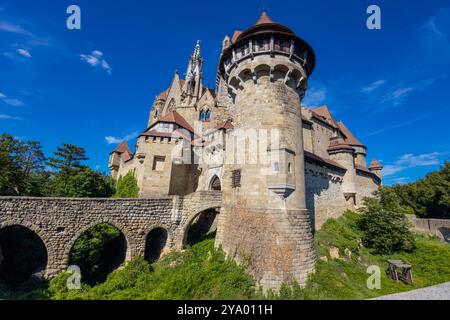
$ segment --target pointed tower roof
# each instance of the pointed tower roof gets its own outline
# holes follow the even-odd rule
[[[124,139],[116,148],[113,152],[119,153],[121,154],[125,152],[129,152],[127,153],[131,154],[131,150],[128,145],[126,141]]]
[[[267,14],[266,10],[264,9],[261,15],[255,25],[266,24],[273,24],[275,23]]]
[[[192,56],[193,59],[197,59],[201,58],[201,53],[200,40],[197,40]]]
[[[374,170],[378,169],[382,169],[383,168],[382,164],[378,161],[379,160],[373,159],[370,164],[369,167],[369,169]]]

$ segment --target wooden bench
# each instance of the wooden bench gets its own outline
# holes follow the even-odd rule
[[[411,265],[407,264],[400,260],[388,260],[389,274],[391,278],[392,279],[396,281],[400,280],[408,284],[413,284],[412,267]],[[402,270],[400,271],[402,272],[398,272],[398,269]]]

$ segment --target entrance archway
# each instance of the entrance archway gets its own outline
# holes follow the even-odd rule
[[[159,228],[152,229],[149,233],[146,238],[145,252],[144,257],[148,262],[153,263],[159,259],[163,250],[166,245],[168,236],[167,230],[163,228]]]
[[[0,281],[14,290],[31,278],[32,274],[40,273],[44,271],[47,265],[48,256],[47,249],[42,239],[33,231],[21,225],[11,225],[0,229]]]
[[[216,220],[218,214],[217,209],[213,208],[201,212],[191,220],[186,230],[185,239],[185,245],[193,245],[205,239],[210,238],[214,238],[216,234],[217,226],[217,218]]]
[[[216,175],[214,175],[210,182],[209,186],[209,190],[220,191],[221,191],[221,182],[218,176]]]
[[[88,229],[80,235],[74,243],[70,251],[69,258],[69,265],[76,265],[80,268],[82,281],[91,285],[105,281],[109,273],[118,268],[125,260],[127,249],[127,242],[123,233],[116,227],[109,223],[100,223]]]

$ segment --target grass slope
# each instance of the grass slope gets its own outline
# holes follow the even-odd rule
[[[442,283],[450,280],[450,245],[441,244],[436,238],[417,237],[415,250],[411,253],[402,253],[391,255],[376,255],[361,246],[361,235],[356,225],[358,214],[349,212],[337,220],[329,220],[315,235],[318,254],[322,258],[318,260],[316,273],[311,277],[306,287],[302,290],[297,284],[290,288],[283,286],[278,295],[268,292],[265,296],[255,289],[255,282],[244,270],[233,261],[226,259],[222,251],[214,249],[214,239],[207,239],[181,252],[172,252],[153,265],[149,264],[141,258],[135,260],[118,270],[110,274],[105,282],[94,286],[83,285],[81,290],[67,290],[66,283],[69,274],[65,273],[61,274],[44,287],[24,293],[12,294],[0,286],[0,298],[7,299],[145,299],[256,299],[260,298],[275,299],[365,299]],[[408,285],[390,280],[386,272],[388,259],[400,259],[413,265],[414,285]],[[365,282],[370,275],[366,271],[369,265],[378,265],[381,270],[381,289],[369,290]],[[331,246],[339,249],[341,259],[331,259],[329,251]],[[351,251],[351,257],[345,255],[346,248]]]
[[[421,236],[416,238],[416,249],[410,253],[401,253],[390,255],[376,255],[360,245],[361,234],[356,225],[358,214],[347,212],[344,216],[336,220],[328,220],[316,234],[316,242],[319,257],[327,257],[327,261],[318,259],[316,273],[302,292],[302,299],[365,299],[393,293],[415,289],[450,281],[450,245],[442,244],[435,238]],[[400,259],[412,265],[412,271],[414,279],[414,285],[408,285],[390,280],[387,273],[387,259]],[[366,282],[370,274],[366,273],[367,267],[371,265],[378,265],[381,270],[381,288],[371,290],[367,288]],[[339,248],[340,259],[331,259],[328,249],[333,246]],[[352,253],[350,258],[345,255],[345,249],[349,249]]]

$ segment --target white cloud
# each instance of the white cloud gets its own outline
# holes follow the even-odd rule
[[[403,127],[413,124],[426,118],[430,115],[428,113],[427,115],[411,119],[391,126],[387,126],[368,133],[369,134],[364,135],[364,137],[367,137],[382,133],[386,131]]]
[[[21,55],[28,58],[31,58],[32,56],[29,51],[25,49],[20,48],[16,50],[18,51],[17,52]]]
[[[436,165],[440,163],[439,157],[441,153],[437,152],[430,153],[417,155],[410,154],[406,154],[402,156],[392,164],[384,166],[383,171],[383,176],[389,176],[405,170],[411,168],[423,166],[427,166]]]
[[[0,114],[0,120],[17,120],[22,121],[23,119],[19,117],[16,117],[3,114]]]
[[[108,144],[118,144],[123,141],[123,140],[128,141],[137,137],[138,135],[138,131],[137,133],[136,131],[129,134],[128,134],[124,137],[123,138],[114,136],[105,136],[105,139]]]
[[[0,31],[11,33],[13,33],[23,35],[34,37],[35,37],[32,33],[26,30],[19,25],[8,22],[9,21],[0,20]]]
[[[108,62],[103,58],[103,52],[102,52],[98,50],[94,50],[89,54],[80,54],[80,57],[82,61],[84,61],[90,65],[94,67],[99,67],[106,71],[109,75],[110,74],[112,73],[112,69]]]
[[[24,102],[18,99],[12,98],[6,98],[1,100],[5,102],[5,103],[11,106],[17,107],[24,106],[25,104]]]
[[[370,93],[375,90],[377,89],[386,83],[386,80],[381,80],[383,79],[375,81],[374,82],[365,87],[361,90],[364,93]]]
[[[323,105],[327,98],[327,90],[324,86],[320,85],[315,85],[313,86],[307,90],[305,98],[302,100],[302,104],[306,105],[307,106],[318,106]]]
[[[395,107],[400,105],[404,103],[406,98],[410,95],[415,92],[419,92],[424,90],[433,84],[437,80],[434,78],[429,78],[416,83],[411,83],[407,85],[403,83],[398,84],[398,85],[393,87],[390,91],[384,94],[380,99],[381,103],[385,106],[379,110],[383,110],[391,106]]]
[[[12,98],[10,98],[5,94],[1,92],[0,93],[0,101],[2,101],[7,104],[13,106],[17,107],[25,105],[26,104],[22,101],[18,99]]]

